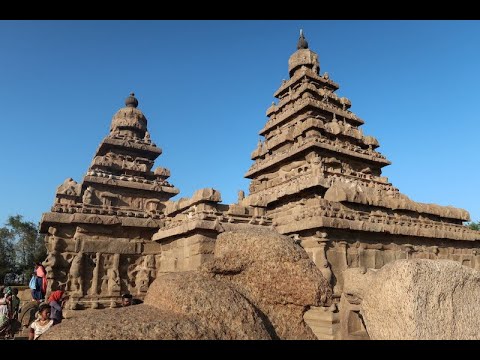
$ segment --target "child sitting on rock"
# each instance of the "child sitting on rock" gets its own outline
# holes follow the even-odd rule
[[[51,309],[50,305],[46,304],[42,304],[39,308],[39,318],[30,325],[29,340],[36,340],[44,333],[50,329],[53,324],[53,320],[50,319],[50,315]]]

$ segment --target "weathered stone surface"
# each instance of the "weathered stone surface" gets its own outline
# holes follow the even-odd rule
[[[462,224],[470,218],[467,211],[451,207],[415,202],[403,194],[382,175],[382,167],[392,164],[377,149],[380,144],[374,137],[363,134],[364,121],[351,111],[352,101],[335,93],[340,87],[325,73],[321,74],[319,56],[311,50],[302,33],[299,48],[289,59],[288,80],[284,80],[274,95],[277,99],[267,110],[268,121],[260,131],[261,139],[251,155],[254,162],[245,176],[251,179],[248,196],[241,190],[236,204],[221,204],[221,194],[213,188],[199,189],[192,197],[169,201],[180,191],[167,182],[171,172],[163,167],[153,170],[154,160],[163,152],[152,141],[147,130],[147,119],[137,107],[139,103],[132,94],[112,119],[110,133],[101,143],[81,184],[69,178],[58,187],[52,211],[43,215],[40,230],[45,233],[49,253],[46,264],[50,289],[62,288],[75,295],[74,308],[105,306],[116,301],[122,292],[132,292],[142,298],[158,273],[190,271],[198,268],[213,257],[213,247],[219,233],[252,228],[263,228],[289,235],[304,247],[327,280],[314,283],[316,268],[297,253],[293,244],[284,247],[271,235],[252,235],[252,239],[224,241],[218,248],[217,259],[203,272],[235,287],[266,315],[267,323],[280,338],[311,338],[311,332],[306,328],[301,316],[309,306],[321,306],[307,317],[321,328],[330,320],[331,324],[323,333],[334,338],[338,318],[337,307],[347,300],[343,296],[343,271],[350,267],[379,268],[397,259],[451,259],[480,270],[480,232],[469,229]],[[219,323],[215,337],[235,337],[239,334],[225,332],[223,323]],[[351,330],[361,337],[361,318],[352,319]],[[330,295],[322,291],[330,285],[334,288],[334,305],[328,306]],[[356,313],[359,309],[352,307],[349,311]]]
[[[303,249],[289,238],[271,231],[259,230],[244,230],[233,232],[224,232],[217,238],[214,260],[205,264],[202,270],[215,278],[232,285],[264,313],[278,337],[282,339],[315,339],[314,335],[303,319],[303,314],[311,306],[322,306],[330,303],[332,292],[327,282]]]
[[[214,339],[215,335],[211,329],[184,315],[158,309],[148,305],[143,304],[122,308],[112,309],[76,311],[71,319],[66,319],[52,328],[39,339],[46,340],[159,340],[163,339],[170,340],[185,340]]]
[[[81,315],[66,320],[46,338],[65,339],[73,338],[80,327],[79,339],[159,339],[163,338],[194,339],[206,338],[215,339],[313,339],[317,338],[303,320],[304,313],[312,306],[330,305],[331,299],[331,288],[302,248],[289,238],[267,230],[244,230],[235,232],[225,232],[218,239],[215,248],[215,259],[208,262],[198,271],[171,273],[159,275],[149,288],[144,305],[118,309],[108,309],[92,312],[86,311]],[[127,333],[124,328],[132,329]]]
[[[289,78],[284,80],[274,95],[276,99],[266,111],[268,120],[259,133],[262,137],[251,154],[254,162],[244,176],[251,179],[249,195],[242,200],[242,205],[263,209],[277,232],[292,236],[302,244],[309,244],[308,252],[334,288],[336,305],[330,309],[334,313],[341,304],[343,285],[342,273],[346,268],[363,266],[377,269],[396,259],[405,258],[451,259],[476,269],[480,269],[480,232],[464,227],[463,222],[470,220],[468,212],[454,207],[415,202],[399,191],[382,173],[382,168],[391,164],[378,150],[379,140],[362,132],[364,121],[351,111],[351,101],[336,94],[339,87],[326,73],[320,74],[320,61],[316,53],[308,48],[308,44],[302,34],[299,41],[302,45],[290,58],[288,64]],[[356,338],[362,337],[361,319],[355,315],[358,309],[348,309],[352,313],[350,328]],[[326,334],[331,335],[336,327],[332,317],[332,322]]]
[[[213,339],[267,339],[271,338],[259,314],[248,300],[232,287],[225,283],[216,280],[197,272],[184,272],[161,275],[151,285],[145,298],[145,303],[160,309],[187,316],[190,319],[194,319],[195,322],[211,329]]]
[[[354,303],[360,303],[360,312],[363,317],[367,331],[371,339],[480,339],[480,315],[476,309],[480,309],[480,272],[449,260],[436,260],[416,259],[414,260],[399,260],[389,263],[378,271],[369,270],[365,273],[359,268],[349,269],[344,272],[344,294],[347,294],[347,300]]]
[[[145,295],[149,283],[153,281],[160,266],[155,260],[162,248],[149,246],[143,253],[144,246],[150,242],[153,234],[163,225],[164,203],[180,191],[166,181],[170,174],[167,168],[151,172],[155,159],[163,152],[152,141],[147,130],[147,119],[138,107],[138,100],[132,94],[126,100],[125,105],[112,118],[110,132],[102,141],[82,182],[78,184],[70,177],[58,188],[51,212],[43,214],[39,231],[46,235],[46,242],[49,253],[46,263],[48,286],[47,292],[62,288],[68,293],[76,294],[69,305],[73,308],[89,306],[97,307],[99,303],[119,302],[121,293],[133,293],[141,297]],[[66,246],[57,246],[60,241]]]
[[[27,289],[21,290],[20,290],[17,295],[17,296],[21,302],[27,302],[32,300],[32,292],[30,288]]]

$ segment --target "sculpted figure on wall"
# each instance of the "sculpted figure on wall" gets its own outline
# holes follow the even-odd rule
[[[88,186],[85,191],[83,195],[82,200],[85,205],[88,205],[92,203],[93,197],[93,188],[90,186]]]
[[[82,273],[83,275],[83,253],[79,252],[76,256],[73,257],[69,273],[69,279],[67,283],[67,290],[73,293],[83,294]]]
[[[119,254],[105,254],[103,262],[103,273],[101,287],[101,291],[110,295],[114,295],[120,291],[120,278],[118,268]]]
[[[144,141],[148,143],[150,143],[151,142],[150,133],[147,131],[145,131]]]
[[[47,293],[48,293],[59,288],[59,284],[56,278],[57,278],[56,274],[59,263],[61,257],[57,251],[53,250],[47,254],[47,259],[43,262],[47,275]]]
[[[139,294],[145,293],[147,291],[151,281],[155,276],[156,271],[155,266],[155,259],[154,255],[146,255],[141,263],[138,265],[136,267],[132,273],[135,279],[135,286],[138,293]]]
[[[147,269],[142,266],[139,270],[138,269],[137,275],[135,280],[137,289],[139,294],[146,292],[148,289],[150,278],[148,269]]]
[[[119,275],[118,270],[112,267],[107,269],[107,273],[106,273],[108,284],[108,293],[112,295],[114,293],[120,291],[120,279]]]

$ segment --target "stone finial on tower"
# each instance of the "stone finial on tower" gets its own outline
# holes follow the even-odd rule
[[[308,43],[304,36],[303,29],[300,29],[300,35],[299,39],[297,43],[297,48],[298,50],[303,49],[308,49]]]
[[[318,56],[316,53],[309,49],[308,43],[305,38],[303,30],[300,30],[300,36],[297,45],[297,50],[290,56],[288,64],[289,64],[289,74],[291,78],[296,71],[305,67],[310,69],[318,75],[320,67]]]
[[[137,108],[138,104],[138,100],[135,97],[133,92],[126,98],[125,103],[125,105],[128,107],[132,107]]]

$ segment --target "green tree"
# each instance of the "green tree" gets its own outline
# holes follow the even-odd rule
[[[38,232],[38,227],[33,222],[25,221],[21,215],[14,216],[9,216],[4,227],[0,228],[0,241],[7,252],[5,263],[6,272],[12,272],[18,275],[23,275],[25,280],[28,280],[33,270],[33,262],[41,262],[47,257],[46,248],[42,237]],[[0,278],[0,281],[4,279]]]
[[[3,284],[4,282],[5,275],[15,269],[15,253],[13,240],[14,236],[7,228],[2,227],[0,230],[0,284]]]
[[[467,225],[470,229],[480,231],[480,221],[476,222],[471,222],[467,223]]]

